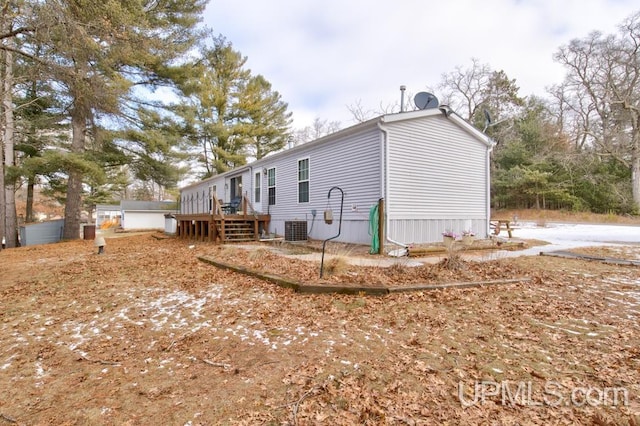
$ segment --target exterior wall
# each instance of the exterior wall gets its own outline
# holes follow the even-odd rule
[[[262,211],[271,215],[270,232],[284,236],[284,221],[306,221],[309,237],[313,239],[324,239],[335,236],[338,232],[341,198],[341,192],[335,188],[331,193],[331,198],[328,198],[329,190],[336,185],[344,191],[343,219],[340,236],[336,241],[346,241],[360,243],[369,243],[371,238],[368,234],[370,208],[376,204],[381,195],[380,177],[381,159],[381,135],[377,127],[372,126],[355,134],[348,134],[320,144],[301,145],[272,159],[266,158],[255,164],[254,170],[276,168],[276,205],[268,205],[268,182],[264,174],[262,186]],[[298,203],[298,161],[309,158],[309,202]],[[330,226],[324,222],[324,211],[330,208],[333,213],[333,222]]]
[[[234,178],[241,177],[242,183],[241,194],[247,197],[251,201],[253,201],[251,194],[253,186],[251,174],[251,168],[244,168],[237,172],[231,172],[226,175],[225,174],[224,183],[221,191],[223,195],[220,199],[226,202],[231,201],[231,193],[230,189],[231,185],[231,180]]]
[[[252,191],[251,168],[242,168],[242,169],[231,171],[224,174],[214,176],[203,181],[199,182],[181,190],[180,209],[180,214],[194,214],[211,213],[212,203],[210,200],[210,193],[209,188],[215,186],[215,196],[222,202],[229,202],[231,198],[230,187],[231,179],[236,177],[241,176],[243,185],[242,194],[250,196]]]
[[[61,240],[63,234],[64,220],[62,219],[30,224],[19,227],[20,236],[20,241],[22,246],[28,246],[51,243],[55,243]]]
[[[180,208],[180,214],[186,214],[209,213],[209,203],[208,190],[210,182],[211,181],[207,180],[183,190],[181,193]]]
[[[488,146],[451,121],[442,114],[425,120],[415,120],[403,122],[394,122],[387,125],[390,143],[389,148],[389,194],[387,198],[387,210],[390,222],[388,234],[393,240],[405,243],[416,243],[441,241],[444,229],[460,233],[465,230],[472,230],[480,237],[486,237],[488,227],[487,160]]]
[[[388,190],[386,210],[390,223],[387,233],[391,239],[407,244],[440,241],[443,230],[472,230],[480,237],[486,237],[488,229],[488,145],[481,134],[455,117],[446,117],[438,109],[385,116],[306,144],[264,158],[244,167],[183,188],[181,192],[181,214],[209,213],[209,186],[216,185],[218,199],[229,201],[230,179],[242,175],[243,192],[254,204],[255,198],[253,187],[256,171],[261,173],[261,202],[254,205],[272,216],[268,232],[283,235],[286,221],[306,221],[309,238],[320,240],[332,237],[338,233],[341,192],[333,189],[330,200],[327,193],[336,185],[344,191],[344,209],[340,236],[335,241],[369,244],[369,211]],[[298,202],[298,160],[309,158],[309,202]],[[267,169],[276,168],[276,204],[269,206]],[[384,156],[383,133],[378,126],[379,121],[387,133],[389,173],[385,178],[386,160]],[[334,221],[330,226],[324,222],[323,213],[328,208],[332,209]]]
[[[122,217],[122,228],[126,230],[139,229],[159,229],[163,230],[165,227],[165,214],[170,213],[167,211],[124,211]]]

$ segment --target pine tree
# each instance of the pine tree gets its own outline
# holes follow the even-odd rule
[[[238,109],[245,114],[242,120],[244,133],[249,139],[248,147],[251,153],[256,159],[260,159],[269,154],[283,149],[290,137],[289,130],[291,123],[291,113],[287,111],[288,105],[281,100],[281,96],[277,91],[273,91],[269,82],[263,76],[259,75],[250,79],[243,92],[238,104]]]
[[[174,108],[182,123],[186,140],[195,156],[204,167],[203,178],[223,172],[246,163],[249,155],[259,158],[284,146],[288,137],[288,129],[291,114],[287,112],[287,104],[282,101],[279,93],[272,90],[270,85],[263,76],[251,76],[251,72],[245,66],[247,58],[242,56],[223,36],[211,37],[211,46],[201,46],[201,56],[193,67],[192,74],[181,82],[180,87],[186,100]]]
[[[102,118],[118,115],[123,112],[124,102],[132,100],[133,87],[140,85],[157,85],[165,82],[168,65],[191,47],[195,38],[192,28],[196,25],[206,2],[199,0],[157,0],[146,2],[108,0],[101,2],[81,0],[68,0],[60,2],[48,2],[38,5],[35,15],[43,27],[33,33],[34,41],[48,49],[43,56],[51,78],[64,88],[68,98],[72,135],[66,162],[67,188],[66,192],[64,238],[74,239],[79,237],[84,177],[87,170],[92,170],[91,160],[86,154],[88,140],[100,144],[99,123]]]

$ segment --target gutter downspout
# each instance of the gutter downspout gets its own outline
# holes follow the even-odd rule
[[[487,217],[485,225],[486,229],[486,236],[488,237],[490,234],[491,205],[490,196],[490,183],[491,185],[490,178],[490,157],[493,149],[495,145],[492,142],[491,145],[487,147],[486,156],[486,204],[487,202],[486,209],[486,213]]]
[[[381,142],[381,152],[384,158],[384,169],[382,174],[381,172],[381,187],[382,197],[385,201],[385,240],[393,244],[400,246],[404,249],[404,253],[400,256],[408,254],[408,246],[405,244],[391,239],[389,236],[390,221],[389,216],[389,200],[388,195],[390,191],[389,188],[390,185],[389,180],[389,132],[382,124],[382,119],[376,124],[382,133]]]

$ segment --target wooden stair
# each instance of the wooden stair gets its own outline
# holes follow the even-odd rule
[[[248,218],[238,217],[240,218],[226,216],[225,219],[218,219],[211,223],[216,227],[215,233],[220,237],[221,242],[226,243],[255,241],[259,239],[257,222],[252,218],[246,217]]]

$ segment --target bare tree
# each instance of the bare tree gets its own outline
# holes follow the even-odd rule
[[[359,123],[366,121],[372,118],[376,115],[374,111],[363,106],[361,99],[357,99],[353,104],[347,105],[347,109],[351,114],[354,120]]]
[[[470,120],[476,115],[485,99],[485,93],[488,86],[491,74],[491,68],[486,64],[481,64],[477,58],[471,58],[471,67],[465,68],[461,66],[457,66],[454,71],[443,75],[442,81],[438,87],[441,93],[441,102],[447,104],[464,118]]]
[[[369,120],[378,116],[400,112],[401,108],[399,103],[386,103],[380,102],[377,109],[371,109],[364,106],[361,99],[358,99],[352,104],[347,105],[347,109],[351,114],[356,123],[360,123]],[[410,103],[409,101],[405,99],[405,110],[415,109],[415,107],[409,107]]]
[[[330,121],[326,119],[321,119],[317,116],[311,125],[300,129],[294,130],[291,139],[291,144],[295,146],[318,139],[329,134],[336,132],[341,129],[341,123],[337,121]],[[288,146],[289,148],[293,146]]]
[[[459,65],[453,72],[442,75],[443,80],[438,87],[441,93],[441,103],[447,104],[455,111],[471,123],[481,127],[485,121],[485,110],[490,112],[494,121],[504,120],[519,113],[524,101],[518,94],[519,89],[516,84],[515,80],[509,79],[504,71],[494,71],[486,64],[482,64],[473,57],[471,67],[465,69]]]
[[[582,39],[573,40],[566,46],[561,47],[555,56],[556,60],[566,67],[567,71],[562,100],[567,111],[571,111],[577,137],[577,143],[580,147],[589,146],[599,151],[601,155],[611,156],[629,168],[631,172],[633,200],[637,208],[640,208],[640,12],[628,18],[620,27],[619,34],[604,36],[597,31]]]

